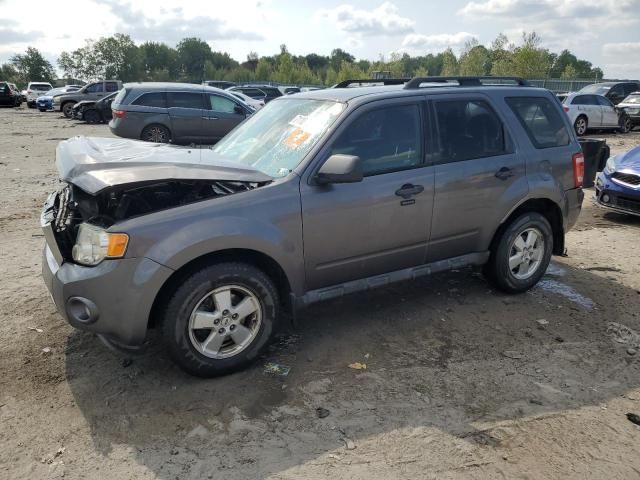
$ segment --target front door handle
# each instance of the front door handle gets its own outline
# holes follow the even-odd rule
[[[203,116],[202,119],[207,120],[218,120],[218,117],[215,117]]]
[[[401,188],[396,191],[395,194],[405,199],[407,199],[414,195],[416,195],[424,191],[424,187],[422,185],[404,184]]]
[[[495,173],[495,177],[502,180],[506,180],[511,177],[514,176],[513,170],[510,168],[506,167],[502,167]]]

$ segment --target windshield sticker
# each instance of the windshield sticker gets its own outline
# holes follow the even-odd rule
[[[288,147],[293,149],[297,148],[310,138],[311,134],[307,131],[306,131],[301,128],[296,128],[283,142],[284,145]]]

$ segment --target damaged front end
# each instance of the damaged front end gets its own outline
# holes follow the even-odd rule
[[[135,217],[228,195],[246,192],[270,183],[272,178],[257,171],[235,167],[212,156],[212,151],[186,149],[169,146],[159,147],[141,142],[77,137],[61,143],[58,148],[56,161],[64,187],[49,196],[41,216],[41,225],[48,245],[59,264],[65,261],[78,260],[73,250],[83,225],[89,225],[103,231],[120,222]],[[98,238],[95,243],[99,244],[105,240]],[[77,255],[92,255],[85,252]],[[79,262],[89,265],[93,263]]]

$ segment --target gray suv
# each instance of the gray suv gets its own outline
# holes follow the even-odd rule
[[[88,100],[97,101],[110,94],[116,92],[122,88],[122,82],[115,80],[100,81],[92,82],[87,84],[77,91],[59,94],[54,96],[52,100],[53,110],[59,110],[68,118],[72,118],[73,109],[74,105],[79,102]]]
[[[510,293],[523,292],[535,285],[545,272],[552,254],[563,254],[565,234],[575,223],[582,205],[583,156],[570,122],[549,90],[531,88],[517,78],[512,85],[495,85],[496,80],[475,77],[411,79],[406,85],[326,89],[275,99],[209,150],[110,139],[76,137],[58,144],[56,164],[65,187],[49,196],[40,219],[45,237],[43,276],[60,313],[76,328],[97,333],[107,344],[130,350],[143,344],[151,327],[159,329],[168,354],[185,370],[200,377],[217,375],[243,368],[260,354],[286,311],[294,313],[314,302],[467,265],[482,266],[486,276],[497,288]]]
[[[214,144],[254,112],[228,92],[212,87],[200,85],[177,83],[138,83],[125,85],[123,89],[116,97],[111,105],[113,117],[109,124],[112,133],[120,137],[138,139],[158,143],[197,143]]]

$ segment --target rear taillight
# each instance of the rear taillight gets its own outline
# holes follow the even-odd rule
[[[570,109],[568,108],[570,107],[564,106],[563,105],[563,109],[565,112],[569,112]]]
[[[574,184],[576,188],[583,186],[584,174],[584,157],[583,153],[575,153],[572,158],[573,168]]]
[[[113,116],[113,117],[118,118],[124,118],[126,114],[126,111],[122,110],[112,110]]]

